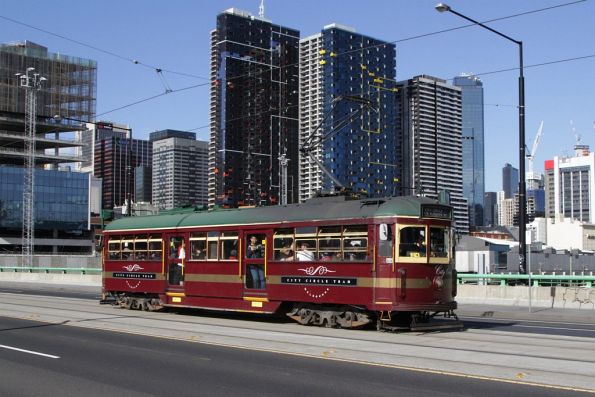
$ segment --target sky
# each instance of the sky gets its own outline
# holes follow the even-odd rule
[[[0,43],[29,40],[47,47],[50,52],[96,60],[98,64],[97,97],[97,119],[130,125],[136,138],[147,138],[150,132],[169,128],[196,131],[198,139],[208,140],[210,31],[215,28],[216,16],[224,10],[233,7],[258,14],[260,0],[221,0],[213,1],[167,0],[56,0],[48,1],[21,0],[3,2],[0,12]],[[479,74],[484,86],[486,191],[501,191],[502,168],[506,162],[518,168],[519,162],[518,115],[518,45],[477,26],[472,26],[417,38],[413,37],[467,25],[466,21],[450,13],[438,13],[434,8],[438,0],[299,0],[265,0],[265,17],[274,23],[300,30],[302,38],[317,33],[326,25],[335,22],[353,27],[360,33],[397,44],[397,81],[423,74],[449,79],[464,73]],[[453,10],[482,22],[564,4],[569,5],[492,22],[488,25],[524,44],[526,120],[526,146],[530,151],[540,123],[544,121],[543,134],[535,158],[535,171],[543,171],[544,160],[572,154],[577,137],[595,149],[595,0],[578,1],[572,0],[446,0]],[[580,57],[584,59],[539,66],[534,65]],[[157,97],[119,110],[113,110],[153,96]],[[163,69],[162,79],[154,68]],[[507,72],[489,73],[512,68]],[[165,95],[166,88],[175,91]]]

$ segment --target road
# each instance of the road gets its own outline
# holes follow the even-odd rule
[[[200,383],[214,382],[208,394],[246,395],[241,388],[219,391],[221,374],[235,386],[248,387],[251,393],[267,395],[298,393],[321,394],[321,390],[350,395],[349,391],[361,393],[416,395],[431,393],[439,395],[476,395],[480,394],[501,393],[544,395],[553,391],[557,395],[564,395],[572,389],[595,392],[595,360],[594,325],[587,320],[572,323],[487,317],[485,312],[465,311],[468,328],[462,332],[416,333],[398,334],[305,327],[283,320],[258,315],[213,313],[187,310],[170,313],[152,313],[131,311],[98,305],[96,299],[65,296],[31,295],[21,288],[17,294],[3,283],[0,287],[0,324],[5,329],[0,344],[60,356],[59,361],[71,355],[63,353],[80,338],[88,345],[75,348],[72,352],[81,352],[91,363],[77,362],[76,367],[86,368],[89,377],[76,380],[85,384],[108,372],[117,379],[127,374],[132,384],[154,376],[173,389],[179,381],[194,390],[202,372],[189,376],[196,369],[201,369],[203,363],[193,361],[193,357],[202,357],[208,349],[219,349],[213,357],[230,355],[221,367],[211,362],[208,380]],[[46,326],[12,325],[5,322],[37,320]],[[62,335],[77,334],[64,345],[52,332]],[[12,338],[34,332],[48,334],[47,338],[39,336]],[[24,353],[0,350],[0,358]],[[13,361],[0,361],[2,368],[12,368]],[[105,353],[110,359],[94,360]],[[273,389],[259,385],[268,381]],[[116,354],[120,350],[131,356],[127,357]],[[534,384],[553,386],[545,389]],[[520,317],[513,310],[510,317]],[[291,389],[286,393],[281,384]],[[130,387],[142,392],[144,388]],[[158,378],[167,373],[169,378]],[[416,393],[420,386],[425,391]],[[156,395],[163,394],[156,388]]]
[[[190,396],[205,395],[228,396],[302,396],[306,395],[353,396],[371,395],[378,396],[493,396],[512,395],[535,396],[574,396],[582,394],[578,392],[415,371],[394,368],[225,347],[74,327],[8,318],[0,318],[1,341],[0,352],[0,366],[3,378],[0,388],[2,395],[19,396],[102,396],[111,395],[142,396]]]

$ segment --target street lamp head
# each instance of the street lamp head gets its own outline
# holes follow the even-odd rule
[[[444,3],[438,3],[435,7],[435,9],[439,12],[447,12],[451,10],[450,6]]]
[[[28,67],[26,70],[27,72],[35,70],[36,69],[32,67]]]

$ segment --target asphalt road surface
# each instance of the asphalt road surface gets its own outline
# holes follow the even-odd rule
[[[322,358],[312,358],[289,354],[282,354],[157,338],[16,319],[0,317],[0,394],[6,396],[233,396],[490,396],[575,396],[584,394],[570,390],[438,374],[430,371],[401,370],[387,366],[359,364]]]

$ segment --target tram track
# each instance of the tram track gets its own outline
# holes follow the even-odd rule
[[[52,302],[39,303],[40,296],[1,294],[0,315],[51,322],[61,325],[77,326],[158,337],[255,349],[264,340],[274,340],[268,350],[277,352],[298,351],[314,355],[327,355],[329,359],[340,355],[355,358],[373,355],[376,361],[411,363],[412,360],[432,360],[425,366],[434,369],[442,367],[457,368],[467,365],[489,367],[497,372],[506,372],[510,367],[510,358],[514,355],[515,371],[522,373],[538,370],[551,375],[554,371],[547,371],[546,364],[571,375],[582,372],[586,377],[595,371],[595,349],[592,341],[586,338],[550,337],[538,338],[533,334],[522,334],[491,330],[471,330],[457,332],[390,334],[371,331],[358,331],[305,327],[289,323],[277,323],[258,319],[261,323],[254,327],[254,320],[247,325],[245,320],[206,316],[198,316],[188,319],[179,314],[165,313],[154,313],[127,311],[124,315],[113,313],[110,308],[94,306],[93,301],[69,298],[52,298]],[[567,355],[561,356],[557,348],[551,348],[552,341],[563,345]],[[56,308],[57,302],[68,304],[68,308]],[[345,337],[349,333],[357,333],[357,338]],[[227,339],[222,340],[221,335],[227,335]],[[577,371],[577,367],[586,369]]]

